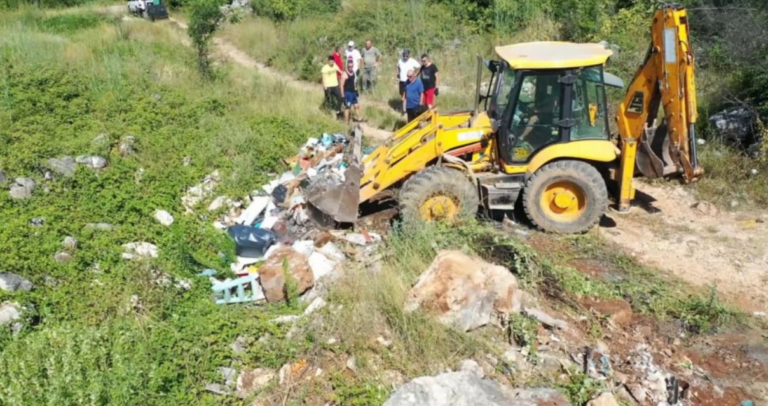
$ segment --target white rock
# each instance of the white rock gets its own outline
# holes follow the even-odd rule
[[[238,397],[245,398],[267,387],[277,376],[277,374],[274,370],[266,368],[259,368],[249,371],[244,371],[239,374],[236,385],[237,393]]]
[[[326,301],[321,297],[316,297],[305,310],[304,315],[309,315],[314,312],[326,306]]]
[[[308,259],[309,265],[312,271],[315,281],[317,281],[327,275],[331,274],[334,270],[336,265],[333,261],[329,260],[326,256],[319,252],[313,252]]]
[[[70,250],[74,250],[77,248],[78,242],[74,237],[68,236],[66,237],[65,237],[62,243],[63,247],[66,249]]]
[[[601,395],[587,403],[587,406],[619,406],[619,405],[612,393],[607,392],[603,392]]]
[[[340,262],[344,261],[346,258],[345,254],[334,244],[332,242],[328,242],[322,247],[317,251],[324,255],[329,259],[333,261]]]
[[[303,255],[308,258],[310,257],[315,250],[314,243],[312,240],[300,240],[302,241],[297,241],[292,244],[292,248],[297,252]]]
[[[104,157],[93,155],[95,156],[78,156],[75,160],[80,164],[90,167],[94,169],[101,169],[107,166],[107,161]]]
[[[258,216],[265,210],[271,200],[270,196],[257,196],[253,201],[241,214],[235,221],[237,224],[248,225],[252,225],[255,221]]]
[[[174,219],[172,215],[168,212],[164,210],[159,210],[159,209],[154,212],[154,216],[156,220],[165,226],[170,226],[174,221]]]
[[[0,326],[4,326],[10,324],[16,320],[20,319],[21,315],[20,310],[20,305],[15,302],[3,302],[0,306]]]
[[[12,273],[6,272],[2,272],[0,275],[0,290],[13,292],[16,291],[29,291],[33,289],[33,285],[30,281],[23,277],[19,275]]]
[[[476,361],[469,359],[462,361],[460,368],[461,371],[473,373],[474,374],[481,378],[485,377],[484,371]]]
[[[153,244],[146,242],[135,242],[131,243],[125,244],[122,247],[127,251],[121,255],[123,258],[128,260],[146,258],[157,258],[159,253],[157,246]]]
[[[293,323],[299,319],[299,316],[293,315],[284,315],[276,318],[272,320],[274,323],[279,324],[284,324]]]
[[[383,347],[387,347],[391,346],[392,342],[393,341],[385,339],[383,336],[378,336],[376,340],[378,344],[382,345]]]

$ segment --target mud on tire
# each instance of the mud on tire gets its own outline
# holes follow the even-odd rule
[[[605,182],[597,169],[589,163],[571,160],[564,160],[548,164],[536,171],[528,181],[523,191],[523,205],[527,218],[541,231],[560,234],[571,234],[584,233],[596,225],[604,213],[607,205],[607,191]],[[584,197],[583,207],[574,218],[565,220],[557,216],[553,216],[542,204],[542,196],[550,187],[560,184],[568,184],[580,193]]]
[[[421,206],[432,197],[441,196],[447,197],[457,205],[458,209],[454,219],[475,218],[480,201],[476,187],[471,182],[464,173],[459,170],[441,166],[433,166],[419,172],[406,181],[400,191],[398,200],[403,221],[407,224],[422,221],[429,221],[421,217],[420,212]]]

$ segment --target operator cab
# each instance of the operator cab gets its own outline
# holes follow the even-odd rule
[[[605,85],[623,87],[621,80],[603,70],[603,66],[612,52],[599,44],[579,44],[560,42],[537,42],[497,47],[496,52],[503,60],[487,62],[492,78],[485,99],[485,108],[498,134],[499,153],[505,163],[515,166],[524,166],[539,152],[550,145],[585,140],[606,140],[610,139]]]

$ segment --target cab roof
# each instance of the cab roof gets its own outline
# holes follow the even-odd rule
[[[512,69],[559,69],[603,65],[614,52],[599,44],[591,43],[551,42],[530,42],[504,46],[498,46],[494,49],[498,55],[507,62]]]

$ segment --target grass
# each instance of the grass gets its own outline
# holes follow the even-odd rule
[[[59,13],[25,9],[0,15],[0,168],[10,177],[32,177],[39,185],[32,200],[13,201],[5,190],[0,195],[0,212],[4,220],[0,227],[0,269],[28,277],[37,286],[31,293],[0,293],[0,301],[13,300],[26,306],[24,328],[17,337],[4,328],[0,334],[0,377],[9,384],[0,388],[0,404],[232,404],[238,401],[204,392],[204,383],[217,381],[216,368],[230,365],[239,368],[262,366],[277,368],[306,352],[312,341],[285,339],[288,327],[270,323],[276,315],[299,312],[296,307],[217,306],[211,302],[209,281],[194,277],[202,268],[214,268],[225,276],[234,250],[228,237],[213,230],[206,216],[185,216],[179,200],[186,190],[216,168],[222,173],[217,193],[238,197],[256,189],[273,173],[284,169],[280,160],[289,155],[310,136],[342,129],[338,124],[300,101],[306,95],[243,70],[221,66],[218,82],[207,85],[197,78],[192,50],[179,45],[184,34],[164,25],[136,19],[121,21],[90,11]],[[95,153],[107,157],[110,166],[99,172],[80,167],[73,178],[43,179],[48,158]],[[147,262],[128,262],[120,258],[121,245],[133,241],[150,241],[160,248],[160,258]],[[74,236],[80,243],[68,265],[52,260],[65,236]],[[137,137],[137,155],[121,158],[116,147],[127,134]],[[253,343],[242,357],[234,358],[228,345],[241,335],[251,336]],[[162,227],[152,217],[153,210],[163,208],[177,219],[171,227]],[[157,282],[163,273],[173,281],[186,280],[193,286],[189,291]],[[113,231],[92,230],[85,225],[94,222],[114,223]],[[44,227],[30,228],[30,218],[45,217]],[[104,145],[92,142],[100,134],[107,134]],[[264,103],[262,94],[270,94],[269,103]],[[101,273],[91,271],[97,263]],[[192,164],[183,166],[185,156]]]

